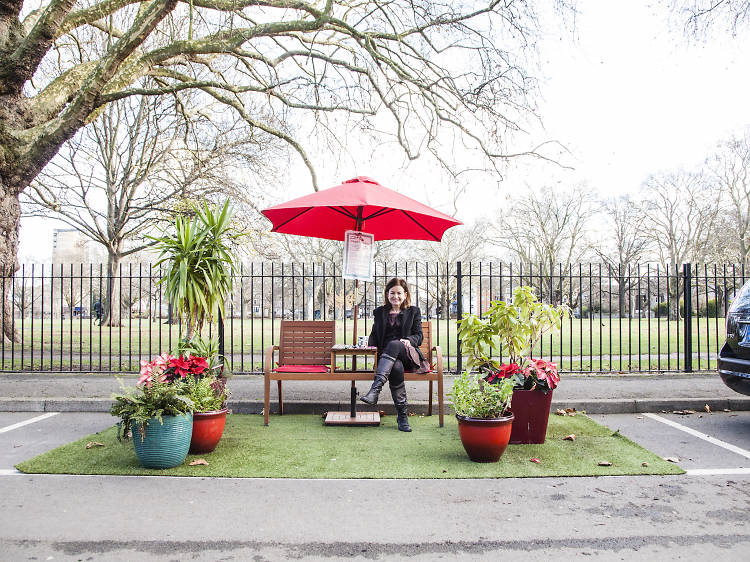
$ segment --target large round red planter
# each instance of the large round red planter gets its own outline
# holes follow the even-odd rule
[[[193,429],[189,452],[191,454],[204,454],[212,452],[216,447],[223,434],[228,409],[225,408],[221,410],[205,412],[193,412]]]
[[[472,461],[481,463],[498,462],[508,445],[514,418],[513,414],[505,417],[490,419],[471,418],[457,414],[459,433],[463,445],[469,457]]]
[[[543,444],[545,441],[553,390],[546,394],[537,390],[514,390],[511,409],[515,417],[510,438],[510,444]]]

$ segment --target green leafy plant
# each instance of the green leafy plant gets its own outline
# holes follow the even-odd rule
[[[155,419],[162,425],[164,415],[183,415],[193,411],[193,403],[189,397],[183,384],[167,382],[159,377],[155,377],[146,384],[141,384],[133,388],[126,388],[121,384],[126,393],[113,395],[114,402],[110,409],[111,414],[119,418],[117,435],[119,439],[127,439],[130,435],[132,423],[136,421],[139,425],[141,440],[145,439],[145,432],[147,425]]]
[[[152,237],[161,253],[156,265],[167,263],[167,270],[159,283],[164,286],[166,296],[174,305],[180,319],[184,318],[187,324],[186,340],[191,340],[196,333],[200,334],[204,323],[212,321],[216,309],[224,315],[224,302],[232,287],[232,275],[236,270],[235,260],[228,245],[230,239],[240,235],[231,233],[231,220],[232,212],[228,199],[223,206],[217,206],[212,210],[205,201],[202,207],[194,206],[195,215],[192,219],[179,215],[175,220],[175,234],[158,237]]]
[[[454,381],[452,391],[448,393],[451,398],[455,413],[459,415],[473,418],[490,419],[502,417],[508,414],[511,406],[514,384],[511,379],[503,379],[496,384],[492,384],[486,381],[478,374],[465,371]]]
[[[495,380],[500,380],[524,370],[528,363],[527,356],[544,333],[553,329],[559,329],[563,318],[569,317],[570,309],[565,305],[555,306],[541,302],[537,298],[532,287],[521,286],[514,289],[511,301],[492,301],[488,310],[484,315],[465,314],[458,324],[458,334],[462,341],[462,349],[468,356],[467,367]],[[507,363],[501,363],[498,358],[502,352],[508,357]]]
[[[179,342],[173,354],[177,356],[193,356],[202,357],[206,359],[208,363],[209,369],[214,369],[220,364],[219,359],[219,346],[217,338],[204,338],[199,334],[196,333],[191,339],[184,339]]]
[[[206,412],[220,410],[224,407],[229,394],[223,381],[211,376],[199,378],[188,377],[182,384],[185,386],[186,393],[194,405],[194,412]]]

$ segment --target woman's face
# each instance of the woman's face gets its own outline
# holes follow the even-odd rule
[[[396,285],[389,289],[388,294],[388,300],[392,307],[400,309],[402,304],[406,297],[405,291],[401,285]]]

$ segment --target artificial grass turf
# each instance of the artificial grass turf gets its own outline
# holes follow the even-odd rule
[[[139,465],[131,442],[117,442],[115,427],[57,448],[17,465],[20,471],[28,473],[245,477],[302,478],[473,478],[678,474],[685,473],[682,469],[583,415],[572,416],[551,415],[545,445],[510,445],[498,463],[474,463],[468,459],[458,435],[457,422],[453,416],[446,416],[443,429],[438,426],[437,417],[410,417],[413,433],[398,432],[394,416],[385,416],[380,427],[347,427],[325,426],[321,418],[313,415],[272,416],[268,427],[264,427],[262,415],[228,415],[225,433],[215,451],[207,455],[190,455],[182,466],[164,470],[144,469]],[[196,458],[204,458],[209,465],[188,466]],[[103,443],[104,447],[85,448],[90,441]],[[575,433],[576,441],[562,441],[563,436]],[[600,461],[612,462],[612,467],[598,466]],[[530,461],[538,457],[539,465]]]

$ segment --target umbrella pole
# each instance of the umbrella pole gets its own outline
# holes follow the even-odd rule
[[[357,346],[358,301],[359,280],[357,278],[355,281],[353,296],[354,300],[353,313],[353,330],[352,345]],[[357,393],[355,381],[351,380],[351,391],[350,414],[351,418],[357,418],[356,409],[356,397]],[[357,357],[356,355],[352,357],[352,369],[356,371],[357,369]]]

